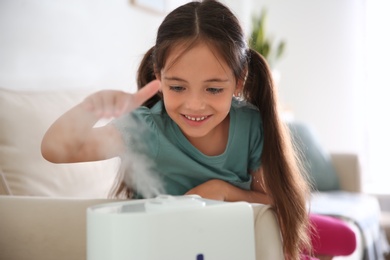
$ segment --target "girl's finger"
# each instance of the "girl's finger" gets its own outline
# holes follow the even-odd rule
[[[133,95],[133,106],[136,107],[140,106],[142,104],[157,93],[160,88],[160,84],[161,85],[159,80],[155,80],[153,81],[152,81],[146,85]]]
[[[127,94],[123,93],[124,94],[115,96],[115,101],[114,101],[116,105],[114,111],[114,117],[118,117],[125,113],[126,112],[130,102],[129,95],[131,96],[131,94]]]
[[[103,95],[101,100],[102,102],[102,117],[107,118],[109,118],[113,116],[113,113],[115,105],[115,97],[114,92],[107,92],[109,91],[105,92],[104,91],[105,95]]]
[[[89,103],[90,101],[91,105],[92,110],[91,110],[96,116],[100,118],[101,117],[102,109],[101,100],[98,98],[96,98],[96,95],[94,95],[89,98]]]
[[[104,110],[104,99],[105,93],[104,95],[103,91],[99,91],[101,92],[97,92],[87,97],[83,102],[83,106],[89,111],[99,118],[103,117],[105,111]]]

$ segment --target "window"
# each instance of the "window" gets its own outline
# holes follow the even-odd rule
[[[388,12],[390,9],[390,2],[379,0],[367,0],[366,18],[367,24],[366,30],[367,64],[367,84],[365,93],[363,100],[364,109],[366,112],[366,125],[367,137],[366,148],[367,158],[365,170],[364,183],[365,191],[373,193],[390,193],[390,89],[390,31],[388,27],[390,23],[390,16]]]

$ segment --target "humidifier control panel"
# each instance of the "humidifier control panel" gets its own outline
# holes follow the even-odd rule
[[[206,202],[198,196],[178,196],[164,195],[160,195],[153,199],[146,201],[144,205],[146,210],[144,211],[149,212],[172,211],[183,210],[194,209],[198,209],[206,206]]]

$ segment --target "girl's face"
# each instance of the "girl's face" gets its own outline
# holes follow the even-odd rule
[[[175,47],[167,59],[165,68],[161,70],[160,78],[165,108],[168,114],[177,124],[190,142],[199,138],[206,138],[206,140],[210,140],[227,129],[229,120],[228,116],[230,109],[233,94],[236,90],[237,83],[232,71],[224,61],[217,53],[212,51],[206,44],[197,44],[189,50],[184,51],[184,46]]]

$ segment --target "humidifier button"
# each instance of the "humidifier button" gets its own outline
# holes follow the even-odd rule
[[[186,210],[191,209],[196,209],[204,207],[207,204],[199,198],[201,197],[193,196],[176,196],[164,195],[160,195],[155,198],[145,201],[145,208],[146,212],[172,211]]]

